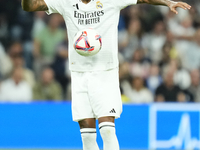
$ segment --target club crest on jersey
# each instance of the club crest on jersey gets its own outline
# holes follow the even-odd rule
[[[97,1],[96,4],[96,8],[98,9],[101,8],[99,9],[103,8],[103,4],[99,1]]]

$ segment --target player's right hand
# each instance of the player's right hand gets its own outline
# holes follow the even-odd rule
[[[191,8],[192,7],[188,4],[183,2],[178,2],[170,1],[169,5],[168,6],[172,12],[176,13],[177,15],[178,13],[179,12],[175,9],[179,7],[186,10]]]

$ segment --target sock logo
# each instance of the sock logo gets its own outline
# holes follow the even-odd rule
[[[114,108],[109,112],[112,113],[116,113],[115,109]]]

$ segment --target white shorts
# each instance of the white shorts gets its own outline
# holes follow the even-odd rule
[[[118,68],[106,71],[83,72],[71,72],[72,84],[72,112],[73,120],[75,121],[79,121],[88,118],[95,118],[97,119],[101,117],[108,116],[114,116],[115,118],[119,118],[122,111],[122,106],[121,95],[119,85],[119,81]]]

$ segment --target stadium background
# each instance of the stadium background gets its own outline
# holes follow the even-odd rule
[[[117,132],[123,149],[152,149],[156,148],[175,149],[200,149],[200,109],[199,103],[200,98],[200,2],[192,0],[187,1],[193,8],[189,11],[180,10],[178,15],[169,12],[168,8],[162,6],[138,5],[128,7],[121,11],[119,26],[119,55],[120,65],[119,72],[124,110],[121,119],[117,120]],[[43,12],[28,13],[23,11],[20,4],[22,0],[1,0],[0,3],[0,149],[9,148],[39,148],[43,149],[50,148],[81,148],[81,142],[78,125],[71,121],[70,102],[71,97],[70,92],[70,73],[68,69],[67,41],[66,30],[62,17],[55,15],[48,16]],[[100,137],[98,141],[102,147],[102,144]]]

